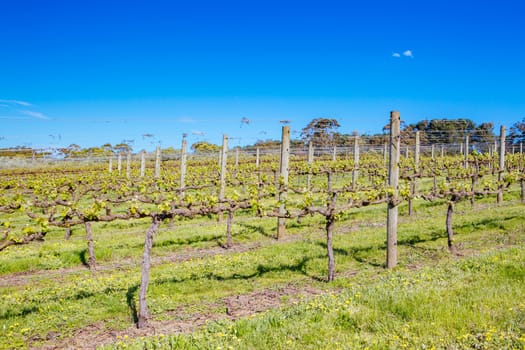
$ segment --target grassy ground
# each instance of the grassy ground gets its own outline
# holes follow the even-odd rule
[[[254,218],[248,213],[235,218],[233,250],[223,250],[225,225],[208,219],[180,220],[172,230],[166,224],[156,238],[148,304],[152,313],[151,328],[138,332],[133,327],[139,282],[143,238],[148,222],[99,224],[94,227],[99,268],[95,274],[87,271],[84,234],[79,227],[65,243],[62,231],[56,230],[48,234],[45,241],[21,247],[11,247],[0,255],[0,348],[94,346],[98,343],[110,343],[107,348],[225,348],[313,348],[523,348],[525,328],[525,223],[522,204],[516,201],[516,192],[509,192],[506,204],[497,206],[493,197],[478,201],[472,209],[469,202],[458,203],[454,220],[457,245],[462,256],[451,256],[446,249],[445,219],[446,203],[416,201],[414,217],[406,217],[406,207],[402,206],[399,230],[399,267],[392,271],[385,271],[385,207],[377,206],[351,211],[338,222],[334,244],[337,268],[336,282],[324,283],[327,267],[323,221],[318,217],[288,222],[288,236],[281,242],[274,241],[275,220]],[[178,329],[187,335],[169,335]],[[160,332],[166,335],[159,337],[149,337]]]

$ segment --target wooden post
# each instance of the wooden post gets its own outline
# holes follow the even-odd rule
[[[518,159],[518,167],[521,169],[522,164],[523,160],[523,144],[524,143],[520,142],[520,155]]]
[[[239,163],[239,158],[240,148],[238,147],[236,147],[235,152],[235,167],[237,170]]]
[[[110,169],[108,169],[110,174],[112,173],[113,169],[113,155],[110,155],[109,158],[109,164],[108,168]]]
[[[130,179],[131,177],[131,152],[129,151],[128,150],[126,162],[126,175],[127,179]]]
[[[435,160],[435,146],[433,143],[431,146],[431,159],[434,160]]]
[[[87,221],[84,224],[85,226],[87,243],[88,247],[87,251],[88,253],[88,264],[90,271],[94,271],[96,267],[96,261],[94,249],[94,242],[92,229],[91,222]]]
[[[220,155],[220,178],[219,201],[219,206],[221,205],[225,198],[226,177],[227,165],[228,140],[228,135],[224,134],[223,136],[222,149]],[[223,222],[223,216],[221,211],[219,210],[218,217],[219,222]]]
[[[314,158],[314,150],[313,143],[311,140],[308,145],[308,149],[307,160],[309,168],[309,169],[307,177],[307,189],[309,190],[311,189],[312,175],[310,168],[312,166]]]
[[[383,149],[383,164],[386,168],[387,162],[388,156],[387,158],[388,150],[387,152],[388,147],[387,143],[385,143]]]
[[[505,127],[503,124],[500,128],[500,144],[499,165],[498,174],[499,190],[497,196],[497,203],[500,204],[503,202],[503,183],[502,185],[504,175],[505,167]]]
[[[471,137],[467,134],[465,137],[465,152],[464,156],[465,160],[465,165],[464,165],[466,169],[469,167],[468,159],[469,153],[469,137]]]
[[[415,136],[415,146],[414,157],[415,169],[416,173],[419,173],[420,157],[420,147],[421,149],[420,142],[420,131],[416,131]]]
[[[185,189],[185,181],[187,162],[187,141],[185,136],[183,136],[182,141],[181,149],[180,168],[180,199],[184,198],[185,192],[184,187]]]
[[[152,222],[145,235],[145,239],[143,257],[142,263],[141,282],[139,292],[139,308],[137,318],[138,318],[137,327],[142,329],[146,324],[149,317],[149,313],[146,300],[146,297],[149,284],[150,264],[150,258],[154,235],[158,232],[161,220],[157,216],[153,216]]]
[[[357,186],[358,177],[359,173],[359,163],[360,157],[359,140],[359,136],[355,134],[354,141],[354,168],[352,174],[352,187],[354,190]]]
[[[258,169],[260,166],[260,150],[258,146],[256,149],[256,168]]]
[[[280,174],[279,181],[279,192],[278,190],[280,207],[279,208],[279,215],[281,216],[285,215],[286,211],[284,202],[287,197],[288,178],[289,172],[289,165],[290,143],[290,126],[283,126],[282,129],[281,154],[280,159],[280,165],[279,170]],[[285,234],[286,226],[285,228],[286,220],[284,217],[278,217],[277,239],[283,238],[281,237]]]
[[[117,166],[118,174],[121,175],[122,167],[122,155],[119,151],[117,161]]]
[[[329,211],[326,216],[326,226],[327,244],[328,266],[328,276],[327,278],[329,282],[334,280],[335,272],[335,260],[333,248],[333,235],[335,227],[335,210],[337,199],[337,194],[333,191],[332,186],[332,174],[330,170],[327,175],[328,177],[327,191],[328,193],[328,203],[327,203]]]
[[[391,112],[390,129],[390,141],[389,164],[389,187],[394,191],[390,201],[388,202],[387,215],[387,268],[394,268],[397,264],[397,233],[398,211],[398,206],[397,202],[398,198],[399,162],[400,152],[400,113],[396,111]]]
[[[444,145],[442,145],[441,148],[441,158],[444,158]]]
[[[160,146],[157,146],[156,151],[155,171],[154,176],[155,178],[159,178],[161,173],[161,151]]]
[[[146,152],[147,151],[143,150],[141,152],[141,163],[140,172],[140,176],[142,179],[145,175],[145,165],[146,161],[145,156],[146,156]]]
[[[414,169],[415,173],[414,175],[418,175],[419,173],[420,147],[420,131],[416,131],[415,136],[414,162]],[[417,195],[418,187],[418,181],[417,176],[416,176],[412,179],[411,184],[412,185],[411,192],[412,196],[409,199],[408,206],[410,207],[408,208],[409,216],[412,216],[413,212],[413,196]]]
[[[335,146],[333,147],[332,156],[332,161],[336,161],[337,157],[337,146]]]

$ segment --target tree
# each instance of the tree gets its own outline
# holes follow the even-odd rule
[[[525,118],[523,118],[521,122],[518,122],[514,123],[510,129],[509,139],[510,139],[512,143],[517,143],[524,142],[525,140]]]
[[[64,148],[60,148],[59,151],[64,154],[65,158],[73,158],[78,155],[81,150],[81,148],[79,145],[75,144],[70,144],[68,147]]]
[[[205,141],[201,141],[195,143],[191,145],[191,149],[196,153],[211,153],[220,151],[221,147],[217,145],[209,143]]]
[[[302,129],[301,136],[305,143],[313,142],[314,146],[326,147],[327,146],[333,145],[337,134],[336,129],[340,127],[339,123],[336,119],[322,118],[315,118],[304,128]]]
[[[472,140],[470,141],[479,143],[483,142],[488,143],[486,142],[491,142],[495,139],[494,130],[494,124],[491,122],[485,122],[480,124],[476,127],[472,136]]]
[[[132,151],[132,147],[130,144],[130,142],[123,142],[114,146],[114,150],[118,153],[127,154],[127,153]]]

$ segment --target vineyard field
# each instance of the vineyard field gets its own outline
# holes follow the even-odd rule
[[[525,344],[525,265],[525,218],[523,214],[523,177],[521,154],[508,154],[502,165],[496,155],[469,155],[467,167],[463,156],[400,158],[398,187],[394,188],[388,184],[388,166],[382,153],[363,153],[359,159],[321,157],[312,162],[301,156],[291,156],[285,173],[279,167],[279,156],[266,155],[256,161],[249,156],[217,162],[216,158],[163,161],[156,171],[152,162],[141,175],[140,162],[134,159],[127,170],[109,172],[106,164],[5,170],[0,173],[0,221],[3,239],[0,243],[0,348],[152,348],[240,349],[267,348],[523,348]],[[387,269],[387,205],[398,208],[395,268]]]

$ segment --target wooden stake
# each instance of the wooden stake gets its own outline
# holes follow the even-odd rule
[[[389,186],[393,191],[393,195],[388,204],[387,215],[387,268],[394,268],[397,264],[397,233],[398,211],[398,203],[397,205],[398,195],[399,167],[400,147],[400,113],[396,111],[391,112],[390,129],[390,140],[389,163]]]
[[[313,143],[311,140],[308,145],[308,149],[307,160],[309,168],[309,169],[307,177],[307,189],[309,190],[311,189],[312,175],[310,168],[312,166],[314,159],[314,150]]]
[[[117,166],[118,174],[121,175],[122,167],[122,155],[119,151],[117,159]]]
[[[183,136],[181,148],[180,170],[180,199],[184,198],[185,192],[184,187],[185,189],[185,182],[187,162],[187,141],[185,136]]]
[[[143,258],[142,264],[142,268],[141,281],[139,293],[139,302],[138,319],[137,328],[143,328],[146,324],[149,317],[149,313],[146,300],[146,296],[149,284],[150,264],[150,259],[152,246],[153,242],[154,234],[158,232],[161,220],[156,216],[154,216],[152,222],[152,223],[146,232],[145,238]]]
[[[143,150],[141,152],[141,163],[140,172],[140,176],[142,179],[145,175],[145,167],[146,159],[145,161],[146,152],[147,151]]]
[[[222,148],[220,156],[220,180],[219,201],[219,205],[224,201],[225,197],[226,178],[227,164],[228,141],[228,135],[224,134],[223,137]],[[223,222],[223,215],[219,210],[218,217],[219,222]]]
[[[127,155],[126,164],[126,175],[127,179],[130,179],[131,177],[131,152],[128,151]]]
[[[354,138],[354,168],[352,174],[352,187],[355,189],[357,187],[357,183],[359,174],[360,151],[359,146],[359,137],[357,134]]]
[[[155,178],[159,178],[161,174],[161,151],[160,146],[157,146],[156,151],[155,171],[154,176]]]
[[[502,183],[504,175],[505,169],[505,126],[502,125],[500,128],[500,148],[499,161],[498,180],[499,184],[500,182],[499,189],[497,196],[497,203],[499,204],[503,203],[503,185]]]
[[[465,160],[465,169],[468,169],[469,165],[468,159],[469,153],[469,140],[470,136],[467,134],[465,137],[465,152],[464,156]]]
[[[281,154],[280,159],[280,165],[279,170],[280,174],[279,181],[279,202],[281,203],[279,209],[279,215],[284,216],[286,212],[284,201],[286,200],[287,196],[288,179],[289,171],[290,138],[290,126],[283,126],[282,129]],[[277,238],[278,239],[282,238],[285,233],[286,227],[285,228],[286,220],[284,217],[278,217]]]

